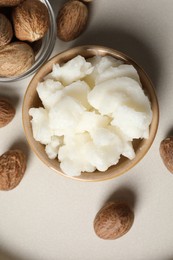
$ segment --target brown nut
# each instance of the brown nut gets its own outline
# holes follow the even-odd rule
[[[6,16],[0,13],[0,47],[1,47],[9,43],[11,40],[13,36],[13,32],[11,23],[10,22]]]
[[[172,173],[173,173],[173,136],[171,136],[161,141],[160,146],[160,150],[159,148],[160,154],[160,155],[164,164],[168,170]]]
[[[32,49],[28,44],[20,42],[14,42],[5,46],[0,49],[0,77],[10,77],[20,75],[27,71],[34,63],[35,59],[34,53]]]
[[[70,41],[78,37],[84,30],[86,26],[88,17],[88,9],[85,4],[79,1],[69,1],[63,5],[59,12],[57,16],[57,35],[61,40],[66,41]]]
[[[40,39],[45,35],[48,30],[50,23],[49,18],[49,14],[46,5],[41,2],[42,1],[36,0],[25,0],[24,2],[14,8],[12,15],[14,27],[15,35],[19,40],[32,42]]]
[[[25,0],[0,0],[0,6],[6,6],[4,7],[11,6],[15,6],[19,4]]]
[[[133,213],[127,204],[122,202],[109,202],[102,208],[101,209],[97,214],[94,221],[94,229],[97,236],[103,239],[110,240],[116,239],[124,235],[131,227],[133,223],[134,219],[134,215]]]
[[[0,158],[0,190],[10,190],[14,188],[19,184],[23,177],[24,173],[26,169],[26,159],[25,155],[22,151],[18,150],[10,150],[1,155]]]
[[[0,99],[0,128],[5,126],[11,122],[14,117],[15,113],[15,110],[13,106],[7,101],[3,99]]]

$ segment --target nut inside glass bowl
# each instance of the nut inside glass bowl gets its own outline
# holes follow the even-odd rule
[[[26,91],[23,103],[23,112],[22,110],[23,123],[25,134],[31,148],[35,153],[45,164],[56,172],[64,176],[72,178],[76,180],[85,181],[100,181],[114,178],[126,172],[136,165],[144,156],[147,152],[152,144],[156,134],[158,125],[159,115],[159,111],[157,99],[154,88],[150,80],[147,75],[140,66],[137,65],[132,59],[128,57],[124,54],[112,49],[106,47],[98,46],[92,46],[82,46],[76,47],[61,53],[55,56],[51,59],[43,66],[39,70],[35,75],[31,81]],[[128,159],[122,156],[118,163],[110,168],[104,172],[96,171],[91,173],[87,172],[83,173],[79,176],[74,177],[68,176],[61,171],[59,161],[56,159],[49,159],[45,151],[45,146],[36,141],[33,137],[31,122],[31,118],[29,115],[29,109],[34,107],[36,108],[42,106],[41,101],[39,98],[36,90],[38,82],[42,81],[44,77],[52,71],[53,64],[57,63],[62,64],[73,58],[77,56],[77,55],[81,55],[85,58],[90,58],[97,55],[102,56],[108,55],[120,60],[127,64],[132,64],[136,69],[140,78],[143,90],[150,100],[152,112],[152,121],[150,125],[149,134],[149,139],[137,139],[133,141],[133,146],[135,151],[136,157],[132,160]]]
[[[36,72],[36,71],[50,56],[54,47],[56,38],[56,25],[55,16],[52,8],[48,0],[40,0],[41,2],[45,4],[48,10],[50,22],[50,25],[48,30],[46,34],[42,39],[38,41],[39,43],[39,48],[37,53],[35,57],[35,61],[31,68],[29,69],[24,73],[18,76],[8,77],[0,77],[0,82],[11,82],[23,79],[31,75]],[[37,44],[33,42],[31,45]]]

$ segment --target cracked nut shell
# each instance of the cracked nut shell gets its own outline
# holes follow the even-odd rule
[[[4,127],[5,126],[11,122],[14,117],[15,113],[15,109],[14,108],[7,100],[1,99],[0,100],[0,128]]]
[[[36,0],[25,0],[24,2],[14,8],[12,14],[15,35],[19,40],[32,42],[40,39],[45,35],[48,30],[50,23],[49,18],[49,14],[46,5],[41,2],[42,1]]]
[[[0,158],[0,190],[4,190],[5,191],[10,190],[14,188],[19,184],[23,177],[24,173],[26,169],[26,158],[24,153],[20,150],[10,150],[1,155]]]
[[[133,213],[127,204],[122,202],[108,202],[97,214],[94,221],[94,229],[97,236],[103,239],[110,240],[116,239],[122,236],[126,233],[128,232],[132,225],[134,220],[134,215]]]

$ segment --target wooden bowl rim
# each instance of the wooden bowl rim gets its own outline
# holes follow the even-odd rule
[[[109,180],[117,177],[128,171],[133,167],[143,158],[150,148],[155,138],[157,132],[159,120],[159,109],[158,102],[155,90],[153,85],[150,79],[144,70],[133,60],[125,54],[114,49],[102,46],[96,45],[84,45],[82,46],[78,46],[64,51],[55,55],[50,59],[46,63],[40,67],[36,74],[32,78],[28,86],[24,96],[22,108],[22,118],[23,126],[26,138],[30,146],[32,151],[38,156],[38,158],[50,168],[56,172],[66,177],[76,180],[90,182],[95,182]],[[121,168],[121,164],[110,167],[107,171],[103,172],[98,171],[91,173],[83,173],[79,176],[69,176],[63,173],[60,169],[56,169],[53,165],[54,160],[50,160],[44,151],[44,157],[38,148],[37,150],[35,143],[39,143],[34,140],[31,127],[30,118],[28,112],[27,104],[29,96],[33,94],[33,98],[36,91],[36,85],[45,75],[51,71],[52,65],[58,62],[63,63],[79,54],[86,57],[86,55],[90,56],[99,55],[109,55],[122,60],[126,63],[132,64],[136,68],[138,72],[147,82],[147,93],[151,101],[151,105],[153,114],[152,122],[150,126],[150,134],[148,139],[143,139],[134,159],[132,160],[126,159],[125,164]],[[83,177],[88,174],[90,177],[85,178]],[[99,173],[100,177],[94,176]],[[34,89],[34,93],[30,91]],[[57,165],[60,163],[55,159],[57,161]]]

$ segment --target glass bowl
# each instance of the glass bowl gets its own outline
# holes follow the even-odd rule
[[[55,44],[56,36],[56,22],[54,13],[52,8],[48,0],[41,0],[41,2],[45,4],[48,10],[50,22],[50,26],[46,34],[41,40],[41,46],[39,46],[39,50],[36,55],[35,57],[35,61],[31,68],[30,68],[24,73],[20,75],[11,77],[0,77],[0,82],[11,82],[24,79],[24,78],[28,77],[34,73],[35,73],[38,68],[49,58],[53,50]]]
[[[82,181],[91,182],[99,181],[103,181],[114,178],[128,171],[136,165],[145,155],[147,153],[153,142],[157,131],[159,119],[159,110],[157,98],[154,87],[151,81],[147,75],[144,71],[139,65],[126,55],[115,50],[102,46],[97,46],[89,45],[87,46],[78,46],[58,54],[45,63],[38,71],[32,79],[26,91],[23,102],[22,115],[23,124],[26,137],[30,146],[33,151],[44,164],[57,173],[69,178]],[[64,174],[60,168],[60,164],[58,159],[49,159],[45,151],[45,146],[35,140],[33,136],[31,122],[31,118],[29,115],[29,109],[33,107],[40,107],[41,103],[36,90],[38,82],[42,81],[45,76],[51,72],[53,64],[57,63],[62,64],[73,58],[77,56],[78,55],[88,58],[98,55],[103,56],[108,55],[123,61],[124,63],[131,64],[135,67],[139,75],[143,90],[150,100],[152,112],[152,121],[150,125],[149,134],[149,139],[137,139],[133,141],[133,145],[136,155],[133,160],[127,159],[126,157],[122,157],[119,162],[115,165],[111,166],[107,171],[101,172],[97,170],[91,173],[87,172],[82,173],[80,176],[76,176],[74,177]]]

